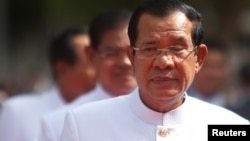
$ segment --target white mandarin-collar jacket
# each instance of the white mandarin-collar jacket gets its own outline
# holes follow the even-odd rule
[[[111,98],[112,96],[105,91],[102,87],[102,86],[98,84],[95,89],[94,89],[86,94],[78,98],[70,104],[54,112],[44,116],[42,119],[42,132],[39,140],[42,141],[59,141],[63,127],[64,122],[64,118],[67,111],[82,104],[88,103],[89,102]]]
[[[209,104],[191,97],[186,94],[185,102],[179,107],[167,113],[160,113],[152,110],[145,106],[139,98],[138,90],[137,88],[134,92],[128,95],[83,105],[76,108],[67,113],[61,139],[61,141],[164,141],[207,141],[207,124],[249,124],[249,121],[227,110],[217,106]]]
[[[37,137],[40,132],[40,118],[45,114],[65,105],[65,104],[59,93],[57,88],[55,87],[54,87],[48,91],[41,94],[30,94],[17,96],[9,99],[4,102],[3,105],[0,115],[0,141],[30,141]]]

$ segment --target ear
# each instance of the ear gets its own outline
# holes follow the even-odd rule
[[[127,49],[127,54],[132,66],[133,72],[134,70],[134,58],[133,49],[132,48],[128,46]]]
[[[206,56],[208,52],[208,49],[206,45],[205,44],[201,44],[197,49],[196,61],[195,68],[195,72],[198,73],[202,66],[204,62]]]

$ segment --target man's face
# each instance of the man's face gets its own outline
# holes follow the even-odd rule
[[[83,93],[88,89],[93,88],[96,82],[96,75],[95,70],[88,57],[88,55],[86,51],[86,48],[89,47],[90,43],[90,40],[88,35],[84,34],[79,34],[81,35],[74,36],[72,39],[72,44],[74,47],[77,57],[76,63],[72,66],[68,66],[67,72],[65,72],[65,77],[68,75],[67,79],[69,84],[71,84],[67,87],[70,87],[71,93],[79,94],[79,95]]]
[[[157,54],[155,58],[147,59],[142,59],[137,56],[138,51],[135,52],[135,56],[130,58],[132,62],[140,91],[141,99],[146,99],[150,101],[158,100],[180,99],[184,92],[189,86],[193,79],[195,74],[199,69],[203,61],[205,54],[197,55],[192,51],[194,48],[192,41],[191,34],[192,24],[186,17],[183,13],[179,12],[174,12],[169,16],[162,18],[155,17],[151,15],[147,14],[143,14],[140,19],[138,26],[138,33],[137,40],[135,46],[138,48],[146,48],[150,47],[161,48],[161,49],[176,46],[180,46],[188,51],[184,55],[174,56],[174,55],[162,52]]]
[[[212,50],[214,49],[210,50],[206,58],[203,66],[199,73],[196,76],[194,80],[194,84],[199,91],[207,97],[212,96],[221,90],[223,90],[222,89],[226,83],[229,71],[229,67],[227,65],[226,55],[222,52],[217,50]]]
[[[98,72],[98,79],[101,83],[104,88],[111,94],[115,96],[121,95],[129,93],[137,86],[135,78],[132,69],[131,64],[126,53],[126,49],[129,45],[130,44],[129,39],[127,33],[127,27],[123,27],[125,28],[121,28],[105,32],[102,36],[95,59],[96,59],[96,68]]]

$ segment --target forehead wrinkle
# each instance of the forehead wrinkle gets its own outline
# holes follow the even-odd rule
[[[169,41],[170,40],[182,42],[187,42],[187,39],[183,36],[180,34],[179,33],[176,37],[176,35],[172,35],[168,36]]]
[[[154,44],[156,43],[163,38],[164,40],[164,38],[168,40],[176,41],[181,42],[188,42],[188,38],[187,40],[184,35],[181,34],[184,34],[181,30],[180,33],[177,34],[172,32],[167,32],[164,34],[160,34],[160,36],[158,32],[158,36],[155,36],[151,38],[150,39],[143,42],[141,43],[146,45],[149,44]],[[176,32],[180,32],[178,31],[173,31]]]
[[[145,20],[154,19],[155,21],[162,20],[162,18],[156,17],[155,17],[152,15],[148,14],[144,14],[141,18],[139,24],[141,25],[139,29],[140,31],[144,31],[145,32],[140,32],[141,34],[139,35],[143,35],[146,31],[148,35],[145,40],[140,43],[145,44],[157,44],[157,41],[159,41],[164,38],[169,41],[181,42],[185,42],[185,43],[189,42],[189,34],[188,36],[185,34],[191,33],[190,29],[193,29],[189,27],[193,25],[188,21],[186,16],[181,12],[176,11],[170,15],[167,16],[163,18],[163,21],[161,21],[157,22],[157,24],[154,22],[150,22],[153,20],[146,22],[142,22]],[[176,22],[173,24],[172,20]]]
[[[157,41],[155,40],[148,40],[150,41],[146,41],[142,42],[142,45],[149,45],[157,43]]]

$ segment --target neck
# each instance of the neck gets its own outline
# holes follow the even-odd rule
[[[66,87],[63,87],[59,88],[60,93],[62,97],[66,103],[69,103],[73,101],[81,96],[85,95],[86,94],[93,89],[94,89],[95,86],[90,87],[85,89],[77,90],[66,89]]]
[[[161,113],[165,113],[177,108],[178,107],[182,105],[185,100],[185,95],[183,94],[177,97],[170,98],[166,99],[160,99],[148,98],[144,96],[143,97],[140,93],[140,97],[143,103],[149,108],[153,110]]]

